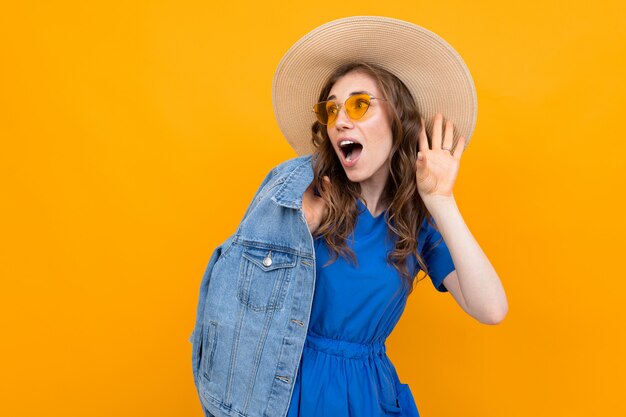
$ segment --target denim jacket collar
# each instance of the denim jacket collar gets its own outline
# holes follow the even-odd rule
[[[271,197],[274,202],[288,208],[299,209],[302,207],[302,196],[304,192],[312,182],[314,176],[312,162],[312,155],[306,155],[295,159],[295,166],[286,177],[275,194]]]

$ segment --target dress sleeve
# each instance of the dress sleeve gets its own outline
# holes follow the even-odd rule
[[[454,264],[447,246],[442,236],[437,229],[428,223],[427,219],[424,219],[423,228],[425,233],[420,235],[425,236],[423,246],[420,253],[428,269],[429,276],[435,288],[441,292],[448,292],[443,283],[444,278],[451,272],[455,270]]]

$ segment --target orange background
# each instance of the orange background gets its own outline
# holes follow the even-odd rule
[[[582,2],[529,1],[508,5],[500,1],[343,2],[325,3],[203,1],[15,2],[3,5],[0,15],[0,140],[1,199],[0,384],[0,416],[203,416],[192,379],[189,336],[194,323],[199,284],[213,249],[234,231],[261,180],[272,166],[295,155],[274,122],[271,98],[272,75],[283,53],[306,32],[329,20],[350,15],[384,15],[414,22],[440,34],[462,55],[476,82],[479,107],[476,131],[462,159],[455,195],[465,221],[500,275],[508,295],[510,313],[499,326],[482,325],[463,312],[449,295],[438,294],[427,280],[420,282],[387,346],[402,381],[410,384],[422,416],[624,416],[625,364],[623,238],[626,231],[623,209],[625,142],[621,128],[626,94],[626,7],[622,1]]]

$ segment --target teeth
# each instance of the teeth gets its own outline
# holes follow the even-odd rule
[[[350,140],[343,140],[345,141],[341,141],[339,145],[342,147],[349,144],[353,144],[357,142],[355,142]]]

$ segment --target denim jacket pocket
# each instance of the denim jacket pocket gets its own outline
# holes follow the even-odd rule
[[[218,322],[211,320],[208,325],[208,328],[204,330],[200,363],[200,367],[203,375],[207,380],[211,380],[211,372],[213,364],[213,360],[217,339],[217,330]]]
[[[287,289],[287,285],[291,279],[291,275],[297,261],[296,254],[267,247],[255,246],[245,246],[243,252],[240,265],[238,281],[237,297],[242,304],[254,311],[265,311],[278,310],[282,308]]]

